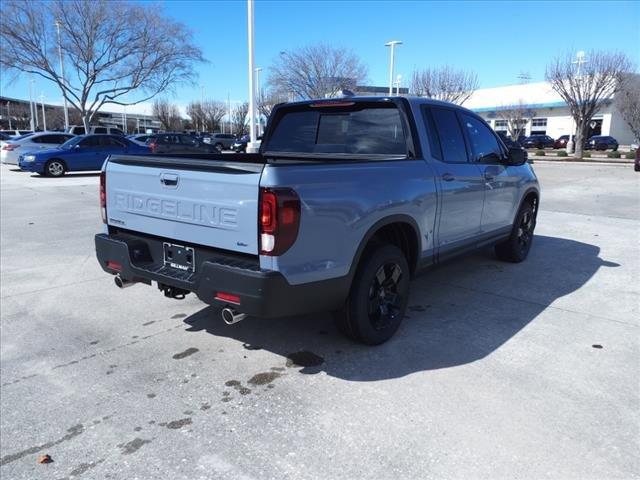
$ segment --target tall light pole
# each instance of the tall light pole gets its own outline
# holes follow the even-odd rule
[[[46,116],[45,112],[44,99],[45,97],[43,92],[42,91],[40,97],[41,103],[42,112],[43,122],[43,131],[45,131],[47,130],[46,121]]]
[[[57,29],[58,49],[59,58],[61,75],[61,82],[64,86],[65,84],[64,65],[63,61],[61,45],[60,23],[57,19],[55,23]],[[65,132],[69,127],[69,121],[68,108],[66,96],[63,90],[64,112]]]
[[[581,82],[580,77],[581,65],[588,62],[585,59],[585,51],[578,51],[576,54],[576,60],[570,63],[577,65],[576,78],[576,82]],[[573,153],[575,145],[573,132],[574,128],[574,121],[572,117],[571,125],[571,129],[568,141],[566,147],[567,153]]]
[[[385,46],[390,46],[390,56],[389,79],[389,94],[392,95],[393,93],[393,81],[394,59],[394,50],[396,45],[401,45],[403,41],[394,40],[386,43],[385,42]]]
[[[9,130],[12,130],[12,121],[10,109],[10,103],[8,100],[6,104],[7,106],[7,113],[9,124]]]
[[[230,94],[228,91],[227,105],[228,103],[228,119],[229,133],[232,134],[233,134],[232,127],[232,115],[230,98]]]
[[[394,84],[396,87],[396,95],[399,96],[400,94],[400,88],[402,76],[403,75],[397,75],[396,80],[394,83]]]
[[[254,0],[247,0],[248,14],[248,55],[249,91],[249,103],[250,141],[247,146],[246,153],[255,153],[257,150],[256,141],[255,116],[255,96],[254,77],[255,73],[254,58]]]
[[[259,73],[264,69],[261,67],[255,67],[256,79],[256,97],[257,103],[256,107],[258,120],[258,135],[262,134],[261,129],[262,128],[260,115],[260,103],[262,100],[260,85],[260,78]]]
[[[201,95],[200,102],[200,129],[202,133],[205,129],[204,107],[204,85],[200,85],[200,91]]]
[[[32,85],[34,81],[35,80],[31,79],[29,81],[29,90],[30,112],[30,129],[35,132],[34,111],[33,104],[32,89]]]

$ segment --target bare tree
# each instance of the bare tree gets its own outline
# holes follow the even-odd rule
[[[268,82],[272,89],[282,93],[285,97],[290,95],[299,99],[324,98],[328,96],[334,96],[343,89],[353,90],[359,82],[363,81],[368,73],[365,66],[353,52],[344,48],[336,48],[323,44],[303,47],[292,51],[284,51],[275,59],[271,67]]]
[[[625,73],[631,71],[631,63],[627,56],[621,53],[613,52],[591,51],[584,62],[575,62],[572,54],[568,52],[555,58],[546,68],[546,79],[567,104],[576,125],[575,156],[581,159],[583,151],[585,138],[592,118],[600,109],[620,88]]]
[[[625,80],[615,99],[617,108],[633,133],[636,140],[640,139],[640,77],[633,75],[625,78]]]
[[[178,107],[165,99],[155,99],[152,108],[152,112],[159,120],[163,128],[167,131],[175,131],[181,128],[181,116]]]
[[[517,104],[503,106],[496,111],[496,114],[500,119],[505,121],[509,135],[513,141],[517,141],[524,134],[528,121],[535,116],[535,112],[525,106],[524,101],[520,100]]]
[[[29,106],[21,103],[10,102],[10,107],[3,103],[3,125],[5,128],[9,128],[8,116],[11,116],[11,125],[13,129],[24,129],[29,128],[31,116]],[[4,118],[8,118],[6,124],[4,122]]]
[[[222,119],[227,112],[227,108],[224,102],[213,100],[206,100],[201,107],[205,125],[207,131],[214,132],[220,131],[220,123]]]
[[[187,105],[186,112],[189,117],[194,128],[201,131],[205,131],[205,116],[202,104],[198,101],[193,101],[195,102],[191,102]]]
[[[192,42],[191,35],[184,25],[162,15],[159,7],[119,0],[54,0],[47,2],[16,0],[5,0],[2,6],[13,14],[0,16],[0,66],[5,69],[37,75],[56,83],[69,103],[81,113],[84,125],[88,127],[96,111],[106,104],[131,105],[146,101],[177,84],[194,78],[193,63],[203,61],[201,50]],[[67,66],[65,81],[61,77],[58,66],[56,23],[60,26],[60,44]],[[135,102],[125,96],[135,92]]]
[[[62,107],[56,107],[51,111],[47,113],[47,126],[51,129],[60,129],[64,128],[64,111]],[[82,124],[82,117],[79,111],[74,108],[70,108],[68,111],[69,121],[71,125]]]
[[[258,110],[259,114],[265,118],[265,122],[269,117],[273,109],[277,104],[287,102],[287,96],[282,92],[277,90],[269,89],[270,90],[258,92],[257,101]]]
[[[232,114],[232,121],[233,133],[238,136],[244,135],[248,133],[247,118],[249,110],[249,105],[247,101],[243,103],[238,105],[233,109]]]
[[[457,70],[452,67],[444,66],[445,67],[429,68],[414,71],[412,77],[411,90],[415,95],[425,97],[451,102],[461,105],[470,98],[479,85],[476,74],[470,71]]]

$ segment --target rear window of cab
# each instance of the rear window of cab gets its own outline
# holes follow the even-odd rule
[[[289,153],[359,155],[383,155],[402,156],[407,154],[407,146],[402,118],[395,104],[361,104],[348,101],[333,107],[331,103],[319,102],[296,109],[286,110],[276,119],[276,123],[264,151],[271,153]]]

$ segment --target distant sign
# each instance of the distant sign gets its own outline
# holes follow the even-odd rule
[[[590,123],[590,127],[593,129],[597,126],[597,122],[595,121],[591,121]]]

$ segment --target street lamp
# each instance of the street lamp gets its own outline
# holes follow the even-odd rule
[[[248,26],[248,63],[249,85],[249,103],[250,141],[247,146],[246,153],[256,153],[257,149],[256,143],[255,114],[255,99],[254,74],[255,76],[254,65],[254,0],[247,0]]]
[[[397,75],[396,80],[394,83],[394,84],[396,87],[396,95],[399,96],[400,94],[400,88],[402,76],[403,75]]]
[[[43,92],[42,91],[40,97],[41,103],[42,112],[43,120],[43,131],[45,131],[47,130],[46,121],[46,116],[45,112],[44,99],[45,97]]]
[[[259,73],[264,69],[261,67],[257,67],[255,68],[256,80],[256,98],[258,103],[257,107],[258,111],[258,136],[261,132],[261,127],[262,127],[261,123],[259,105],[262,100],[262,94],[261,96]]]
[[[394,59],[394,50],[396,45],[400,45],[404,42],[396,40],[385,43],[385,45],[390,47],[390,56],[389,79],[389,94],[392,95],[393,93],[393,81]]]
[[[10,108],[10,103],[8,100],[6,104],[7,106],[7,113],[9,124],[9,130],[12,130],[12,122]]]
[[[35,132],[34,112],[33,105],[32,89],[32,85],[34,81],[35,80],[31,79],[29,81],[29,91],[30,113],[30,129]]]
[[[585,59],[585,51],[578,51],[576,54],[576,60],[570,63],[577,65],[576,77],[576,81],[579,82],[581,81],[580,77],[581,65],[588,62]],[[567,153],[574,153],[574,137],[573,133],[574,129],[573,122],[574,124],[574,120],[572,117],[571,123],[569,139],[566,146]]]
[[[59,58],[61,75],[61,81],[62,85],[65,85],[64,66],[61,47],[60,23],[57,19],[55,23],[57,29],[58,49]],[[63,89],[64,113],[65,131],[67,131],[69,127],[69,121],[67,99]]]

